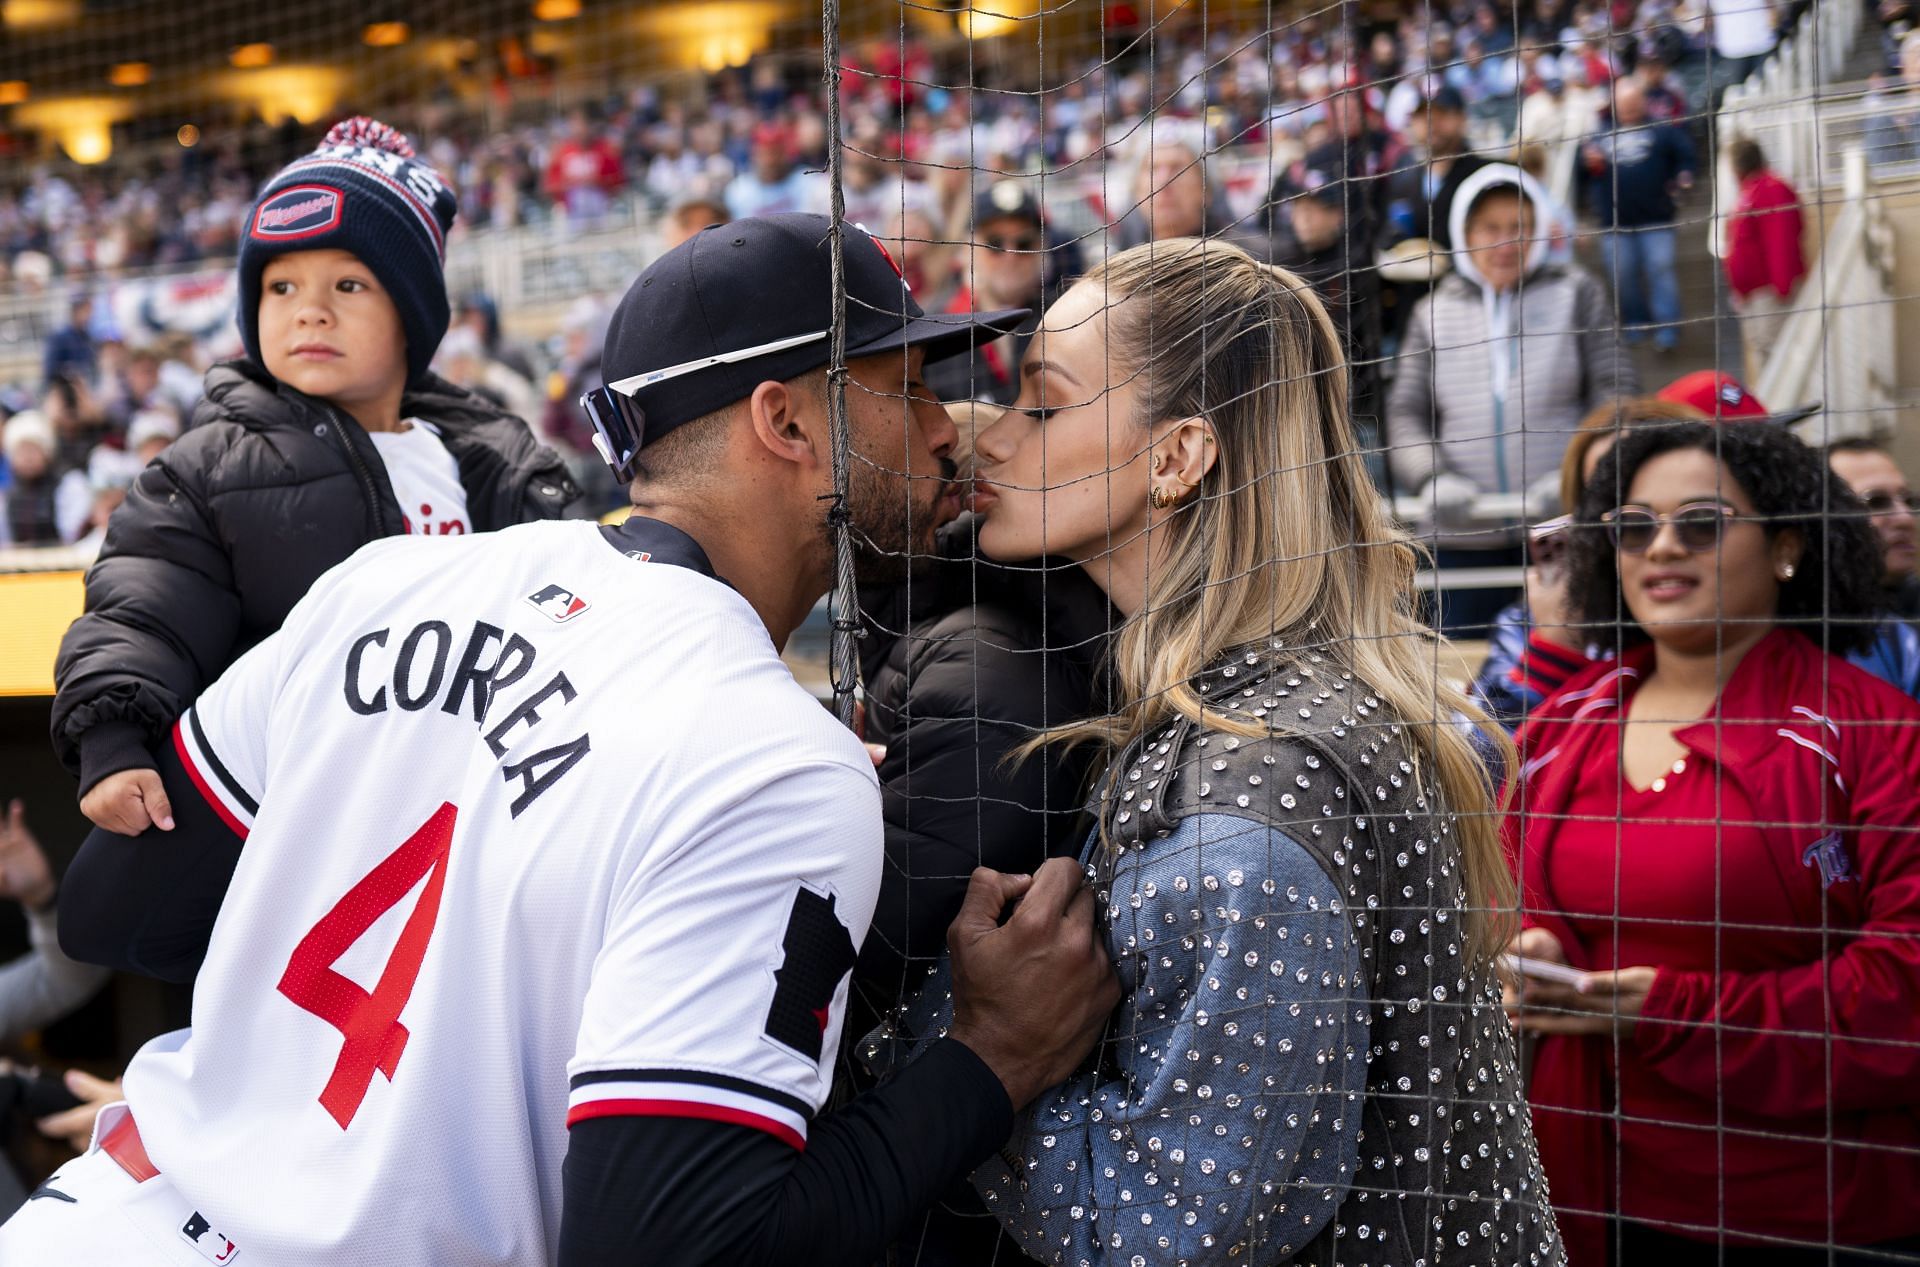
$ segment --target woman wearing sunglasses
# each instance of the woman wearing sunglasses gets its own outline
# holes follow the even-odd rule
[[[1588,665],[1603,650],[1585,631],[1568,621],[1568,553],[1574,516],[1570,513],[1534,526],[1528,536],[1526,581],[1521,597],[1498,614],[1489,633],[1487,656],[1476,677],[1472,694],[1488,713],[1510,729],[1521,725],[1547,698]],[[1708,417],[1697,408],[1660,395],[1627,399],[1600,406],[1582,420],[1568,444],[1562,467],[1561,506],[1576,508],[1585,485],[1618,438],[1628,430],[1678,421],[1704,421]],[[1873,636],[1846,652],[1848,660],[1910,695],[1920,699],[1920,627],[1891,616],[1880,621]],[[1879,505],[1863,495],[1870,524],[1881,526],[1895,507],[1892,497],[1881,491]],[[1907,515],[1906,530],[1910,541],[1912,516]],[[1837,459],[1829,458],[1845,480]],[[1744,421],[1732,425],[1762,425]]]
[[[1530,1090],[1542,1153],[1573,1265],[1704,1261],[1719,1241],[1723,1264],[1828,1263],[1824,1246],[1920,1248],[1920,1013],[1920,704],[1835,655],[1872,637],[1878,554],[1853,498],[1814,451],[1777,426],[1677,423],[1624,436],[1584,489],[1569,559],[1572,612],[1616,654],[1587,668],[1540,708],[1518,736],[1523,773],[1509,825],[1526,915],[1509,1003],[1521,1028],[1542,1036]],[[1577,982],[1551,979],[1552,964],[1578,969]]]

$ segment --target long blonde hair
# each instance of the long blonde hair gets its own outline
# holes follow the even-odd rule
[[[1279,636],[1287,645],[1322,644],[1406,723],[1413,751],[1433,772],[1424,783],[1455,818],[1468,896],[1468,945],[1482,962],[1502,947],[1515,890],[1500,840],[1501,797],[1458,719],[1464,717],[1484,734],[1504,770],[1514,768],[1512,742],[1439,672],[1439,640],[1414,614],[1414,579],[1421,555],[1411,538],[1394,524],[1368,476],[1348,411],[1348,375],[1338,333],[1318,298],[1302,279],[1219,240],[1177,237],[1123,251],[1087,275],[1113,301],[1111,354],[1116,370],[1137,375],[1140,427],[1195,415],[1207,419],[1217,439],[1218,460],[1184,504],[1160,525],[1143,607],[1119,630],[1114,645],[1115,713],[1047,731],[1032,744],[1097,741],[1112,755],[1174,715],[1249,738],[1271,733],[1263,719],[1207,709],[1191,680],[1231,649]]]

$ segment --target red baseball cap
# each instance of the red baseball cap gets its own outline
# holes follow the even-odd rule
[[[1761,419],[1769,417],[1769,410],[1738,380],[1722,371],[1701,370],[1684,375],[1657,392],[1658,399],[1691,407],[1716,420]]]

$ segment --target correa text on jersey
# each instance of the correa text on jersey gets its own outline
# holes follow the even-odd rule
[[[385,627],[363,633],[350,644],[343,666],[343,694],[348,708],[361,716],[375,716],[395,707],[404,711],[422,711],[438,701],[442,712],[456,717],[470,711],[473,722],[484,727],[500,694],[529,676],[537,656],[534,644],[485,621],[476,621],[456,661],[452,655],[455,638],[448,623],[430,619],[417,624],[390,650],[392,629]],[[522,789],[509,808],[515,818],[560,780],[590,752],[590,735],[583,733],[501,765],[503,781],[521,780]],[[544,707],[549,714],[572,703],[577,693],[563,672],[557,672],[485,732],[484,739],[495,758],[506,758],[516,726],[530,733],[542,725]],[[416,668],[425,663],[424,677]]]

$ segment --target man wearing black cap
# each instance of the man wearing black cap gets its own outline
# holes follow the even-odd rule
[[[1310,168],[1298,176],[1297,191],[1285,203],[1290,254],[1276,261],[1297,273],[1315,289],[1341,333],[1351,375],[1350,406],[1363,447],[1377,449],[1381,434],[1380,372],[1382,325],[1380,278],[1367,254],[1370,245],[1352,231],[1352,221],[1366,212],[1349,205],[1356,195],[1354,185],[1322,170]],[[1368,452],[1369,468],[1384,488],[1385,463],[1377,453]]]
[[[0,1260],[124,1262],[177,1233],[220,1262],[239,1253],[282,1264],[456,1262],[519,1265],[871,1263],[915,1213],[1005,1143],[1016,1110],[1078,1066],[1120,995],[1076,863],[1057,858],[1027,877],[978,870],[948,935],[957,987],[952,1031],[894,1079],[825,1114],[853,965],[874,909],[883,862],[880,795],[867,753],[791,679],[778,651],[831,581],[836,510],[827,384],[836,306],[827,218],[787,213],[706,229],[647,268],[618,306],[603,350],[607,384],[583,399],[602,453],[632,487],[637,513],[621,526],[553,522],[464,537],[383,541],[332,571],[277,632],[199,697],[160,762],[176,821],[162,840],[94,832],[69,871],[62,895],[88,959],[196,981],[194,1027],[143,1049],[98,1143],[0,1232]],[[852,478],[843,510],[878,565],[903,568],[936,522],[955,430],[923,385],[923,365],[1020,322],[1025,311],[926,317],[875,240],[846,225],[842,284]]]
[[[975,198],[973,243],[959,258],[965,281],[948,306],[949,315],[974,309],[1025,308],[1031,311],[1004,339],[972,341],[969,356],[955,356],[930,370],[929,382],[940,400],[984,400],[1009,405],[1019,393],[1019,366],[1053,287],[1065,280],[1052,243],[1039,205],[1020,183],[1002,179]]]
[[[1388,178],[1387,215],[1381,247],[1389,247],[1409,238],[1426,238],[1445,251],[1450,249],[1450,215],[1454,193],[1465,178],[1488,163],[1486,158],[1468,151],[1468,120],[1465,100],[1455,87],[1437,82],[1424,96],[1409,118],[1406,132],[1414,148],[1401,167]]]

